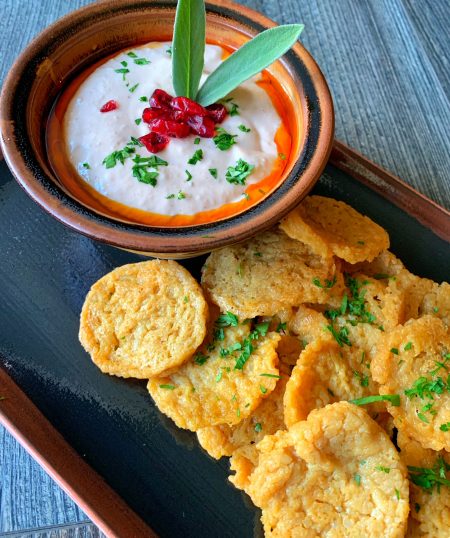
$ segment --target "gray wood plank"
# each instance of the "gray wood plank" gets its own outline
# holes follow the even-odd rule
[[[336,117],[336,137],[340,139],[399,176],[418,190],[444,206],[450,207],[450,140],[447,127],[450,116],[448,84],[448,59],[442,59],[450,44],[450,33],[443,26],[450,17],[450,2],[443,0],[432,1],[380,0],[299,0],[243,0],[246,5],[255,6],[280,23],[299,21],[305,24],[302,41],[316,59],[327,79],[334,98]]]
[[[53,481],[5,429],[0,427],[0,531],[16,531],[24,529],[42,527],[57,524],[64,524],[87,520],[87,517]]]
[[[303,21],[306,26],[302,39],[325,73],[334,97],[336,112],[336,136],[401,177],[423,193],[445,206],[450,207],[450,141],[448,133],[450,114],[450,70],[448,53],[450,42],[447,22],[450,18],[450,1],[441,0],[242,0],[245,4],[260,10],[280,23]],[[10,531],[59,523],[68,523],[83,520],[84,515],[4,430],[0,428],[0,531]],[[1,42],[0,69],[0,84],[4,78],[15,57],[37,33],[62,15],[90,2],[85,0],[0,0],[0,38]]]

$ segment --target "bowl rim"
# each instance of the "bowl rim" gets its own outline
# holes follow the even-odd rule
[[[331,151],[334,132],[334,111],[332,99],[326,80],[316,62],[304,46],[297,42],[280,60],[300,76],[307,103],[314,102],[319,106],[308,107],[310,130],[301,153],[287,177],[269,196],[242,212],[219,221],[186,227],[152,227],[136,223],[126,223],[98,213],[73,198],[46,173],[38,163],[33,146],[27,135],[25,115],[27,106],[22,106],[23,122],[17,122],[18,111],[16,105],[20,82],[25,76],[29,77],[30,67],[49,42],[87,18],[95,20],[95,15],[114,16],[114,12],[140,8],[174,10],[176,2],[172,0],[103,0],[71,12],[53,23],[36,36],[17,58],[6,77],[0,97],[0,146],[8,166],[20,185],[34,201],[55,218],[70,228],[93,239],[118,247],[141,253],[181,256],[187,253],[194,256],[243,240],[274,225],[300,202],[312,188],[322,172]],[[250,32],[258,32],[277,25],[274,21],[254,10],[227,0],[206,0],[206,11],[230,19],[248,28]]]

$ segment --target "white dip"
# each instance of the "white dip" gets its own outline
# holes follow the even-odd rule
[[[171,138],[169,144],[157,156],[168,162],[168,166],[159,166],[156,187],[140,182],[132,175],[133,156],[109,169],[103,164],[103,159],[114,151],[123,149],[133,136],[137,138],[149,133],[149,126],[143,122],[136,126],[135,120],[141,118],[144,108],[150,106],[140,98],[148,98],[159,87],[174,96],[171,73],[170,43],[151,43],[144,46],[123,52],[99,67],[82,83],[68,106],[64,126],[69,159],[77,171],[90,186],[108,198],[134,208],[166,215],[184,214],[189,215],[219,207],[227,203],[241,200],[247,185],[258,182],[270,174],[277,157],[277,149],[274,138],[281,121],[266,92],[256,84],[257,77],[244,83],[229,96],[233,101],[223,102],[230,111],[234,102],[238,107],[238,115],[228,115],[220,126],[230,134],[237,135],[235,144],[225,151],[219,150],[212,139],[201,138],[198,145],[194,144],[195,134],[183,139]],[[231,184],[224,178],[228,167],[234,167],[240,158],[255,167],[246,180],[246,185]],[[223,51],[219,46],[206,45],[205,64],[202,81],[221,61]],[[101,114],[100,108],[111,99],[118,103],[118,109]],[[192,166],[187,162],[199,148],[203,151],[203,159]],[[136,152],[142,157],[152,156],[144,147],[136,147]],[[130,52],[146,60],[136,63]],[[217,179],[212,176],[208,169],[217,169]],[[238,128],[242,125],[251,130],[247,133]],[[117,69],[126,69],[129,73],[117,73]],[[193,176],[189,182],[186,170]]]

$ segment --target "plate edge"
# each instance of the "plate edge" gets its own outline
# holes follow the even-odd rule
[[[147,525],[82,457],[77,453],[12,379],[1,365],[0,368],[0,422],[50,476],[88,516],[97,527],[109,538],[159,538]]]
[[[398,177],[386,170],[355,150],[335,139],[331,152],[329,163],[344,171],[404,211],[445,241],[450,242],[450,212],[432,200],[415,189]]]
[[[80,507],[108,538],[159,538],[154,532],[101,477],[94,469],[83,460],[12,379],[2,366],[0,368],[0,396],[4,398],[0,402],[0,422],[9,432],[57,483]],[[388,172],[345,144],[335,140],[329,161],[333,165],[349,174],[416,219],[443,239],[450,242],[450,212],[423,195],[394,175]]]

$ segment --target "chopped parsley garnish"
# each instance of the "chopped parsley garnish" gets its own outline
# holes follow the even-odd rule
[[[268,389],[262,385],[260,385],[260,390],[262,394],[266,394]]]
[[[398,500],[400,500],[400,492],[396,487],[395,492],[395,494]]]
[[[216,376],[215,380],[216,382],[220,382],[222,378],[222,373],[223,373],[221,369]]]
[[[365,289],[361,289],[367,282],[360,282],[356,279],[346,275],[346,284],[350,292],[350,296],[344,295],[339,309],[325,311],[325,316],[333,322],[337,317],[341,316],[348,315],[347,322],[353,325],[360,323],[372,323],[377,320],[373,314],[366,310]],[[338,331],[332,323],[326,327],[332,334],[341,347],[345,344],[352,346],[348,337],[348,329],[344,327]],[[331,282],[326,280],[322,287],[326,286],[327,282]],[[313,281],[316,285],[321,284],[318,278],[318,284]]]
[[[231,102],[231,108],[229,111],[230,116],[234,116],[239,115],[239,106],[237,103]]]
[[[127,55],[131,58],[136,58],[138,57],[137,54],[132,51],[128,52]]]
[[[419,397],[421,399],[427,398],[433,400],[434,398],[433,394],[442,394],[446,390],[450,393],[450,379],[448,379],[446,383],[441,376],[433,380],[429,380],[428,378],[422,376],[415,381],[410,389],[406,389],[404,392],[407,397],[411,399],[415,397]]]
[[[167,199],[173,199],[175,198],[175,194],[172,193],[172,194],[167,195],[166,198]]]
[[[203,150],[201,149],[197,149],[199,150],[196,150],[192,157],[188,160],[188,164],[195,165],[195,164],[203,159]]]
[[[365,375],[355,370],[354,371],[354,376],[359,379],[361,387],[368,387],[369,383],[369,376],[367,375]]]
[[[350,319],[350,324],[363,323],[373,323],[376,319],[374,315],[366,310],[365,305],[366,304],[365,297],[366,289],[362,289],[367,282],[366,281],[360,282],[356,279],[346,275],[346,284],[350,292],[350,297],[345,298],[345,294],[343,300],[340,310],[330,310],[325,312],[326,317],[333,320],[338,316],[348,314]]]
[[[218,149],[224,151],[230,149],[230,147],[236,143],[235,139],[238,135],[233,135],[227,132],[222,128],[217,128],[216,130],[218,134],[215,136],[213,138],[214,143]]]
[[[123,149],[114,151],[103,159],[102,163],[107,169],[115,167],[118,162],[119,162],[123,165],[126,159],[132,156],[136,152],[135,146],[143,146],[136,138],[132,137],[131,136],[131,140],[126,145]]]
[[[247,133],[251,131],[251,129],[242,124],[241,123],[238,127],[239,130],[243,132]]]
[[[228,310],[226,314],[221,314],[217,319],[215,323],[216,326],[219,327],[238,326],[239,320],[237,316]]]
[[[179,191],[177,195],[177,199],[179,200],[187,198],[186,197],[185,193],[181,191]]]
[[[361,476],[359,474],[355,474],[354,477],[354,479],[357,485],[360,486],[361,482]]]
[[[176,389],[175,388],[175,386],[171,384],[160,384],[159,387],[163,389],[172,390]]]
[[[412,343],[410,340],[406,345],[405,343],[404,350],[406,351],[410,350],[412,347]]]
[[[135,64],[138,65],[147,65],[151,63],[150,60],[149,60],[145,58],[135,58],[134,61]]]
[[[151,185],[151,186],[155,187],[157,183],[158,171],[147,171],[144,167],[135,165],[137,166],[133,166],[132,172],[133,176],[140,182]]]
[[[188,170],[185,170],[186,176],[187,176],[186,181],[191,181],[193,176],[192,175]]]
[[[123,81],[127,80],[126,79],[126,74],[130,73],[129,72],[129,69],[125,68],[118,68],[120,69],[115,69],[115,72],[123,75],[122,76]]]
[[[252,339],[256,339],[260,336],[265,336],[267,333],[269,328],[270,322],[263,322],[256,325],[255,324],[255,329],[251,334]]]
[[[348,337],[348,328],[346,327],[342,327],[339,331],[331,324],[326,326],[326,330],[328,330],[333,336],[341,348],[345,345],[344,344],[351,347],[352,345]]]
[[[441,424],[439,429],[444,432],[449,432],[450,430],[450,422],[445,423]]]
[[[136,83],[135,85],[130,88],[129,87],[129,92],[131,93],[135,93],[133,92],[138,88],[139,84],[140,83]]]
[[[440,488],[442,485],[450,487],[450,481],[447,477],[447,472],[450,470],[450,466],[440,455],[436,461],[435,465],[431,468],[408,466],[410,480],[416,485],[430,492],[435,486],[440,493]]]
[[[445,381],[441,376],[431,379],[424,376],[419,377],[413,384],[411,388],[404,391],[404,394],[410,399],[416,398],[429,400],[428,404],[422,407],[421,410],[417,410],[417,417],[422,421],[429,424],[429,419],[423,414],[427,412],[433,416],[437,413],[433,408],[434,404],[434,396],[442,394],[445,392],[450,392],[450,374]],[[443,357],[445,357],[444,362],[434,361],[439,366],[429,373],[434,376],[442,369],[447,370],[446,365],[448,354]]]
[[[357,399],[348,401],[351,403],[359,406],[381,401],[388,401],[392,405],[397,407],[400,406],[400,396],[397,394],[389,394],[385,395],[375,395],[364,397]]]
[[[166,49],[166,53],[170,55],[172,55],[172,46],[170,46]]]
[[[281,376],[269,373],[263,373],[259,375],[262,377],[267,377],[272,378],[281,379]]]
[[[217,178],[218,172],[216,168],[211,168],[210,167],[209,172],[214,178]]]
[[[281,160],[285,160],[286,159],[286,155],[285,154],[280,152],[279,154],[278,152],[278,156]]]
[[[160,166],[167,166],[168,162],[154,155],[150,157],[141,157],[140,155],[136,154],[133,160],[134,164],[132,168],[132,175],[139,181],[146,184],[150,184],[151,186],[155,187],[157,183],[157,178],[159,173],[156,169]]]
[[[275,330],[278,333],[284,332],[286,331],[287,323],[285,322],[281,323],[281,321],[277,326]]]
[[[242,370],[254,350],[254,348],[251,342],[250,338],[245,338],[242,343],[242,350],[239,356],[236,361],[234,368],[236,370]]]
[[[416,502],[414,506],[416,514],[417,513],[419,512],[421,508],[420,504]]]
[[[202,354],[204,353],[198,352],[197,352],[194,357],[194,362],[199,365],[204,365],[209,358],[209,356]]]
[[[183,298],[183,302],[186,303],[190,302],[189,301],[189,300],[188,296],[184,296]]]
[[[141,118],[137,118],[136,120],[135,118],[135,124],[137,125],[141,125],[139,124],[143,121],[142,120]]]
[[[257,257],[262,257],[262,253],[260,252],[254,252],[254,256]]]
[[[450,353],[443,355],[444,360],[442,361],[434,361],[437,366],[434,370],[430,371],[431,376],[432,375],[436,375],[441,369],[448,371],[448,367],[447,364],[450,360]]]
[[[258,423],[255,424],[254,428],[255,432],[260,433],[262,430],[262,424],[258,422]]]
[[[201,141],[200,137],[196,137],[194,140],[194,144],[196,145],[200,144],[200,139]]]
[[[128,62],[126,61],[122,61],[120,62],[123,67],[127,67],[128,66]]]
[[[142,96],[138,99],[143,102],[148,102],[148,97],[144,96]]]
[[[336,284],[337,280],[336,276],[334,276],[332,280],[326,279],[325,279],[323,285],[320,280],[320,279],[316,277],[312,279],[313,284],[320,288],[326,289],[330,289],[331,288]]]
[[[241,414],[241,412],[239,408],[237,408],[236,411],[236,416],[239,418]]]
[[[87,162],[83,162],[85,163],[82,163],[82,167],[86,169],[90,169],[91,168],[89,164]]]
[[[252,198],[248,195],[249,194],[245,192],[242,194],[247,201],[250,201],[251,199]]]
[[[380,466],[375,466],[375,469],[385,473],[388,474],[390,473],[390,468],[379,465]]]
[[[396,348],[392,348],[391,347],[390,352],[396,355],[400,354],[399,353],[399,350]]]
[[[227,169],[225,178],[228,182],[232,184],[236,184],[245,185],[245,180],[251,173],[255,167],[242,159],[239,159],[234,167],[230,165]]]

